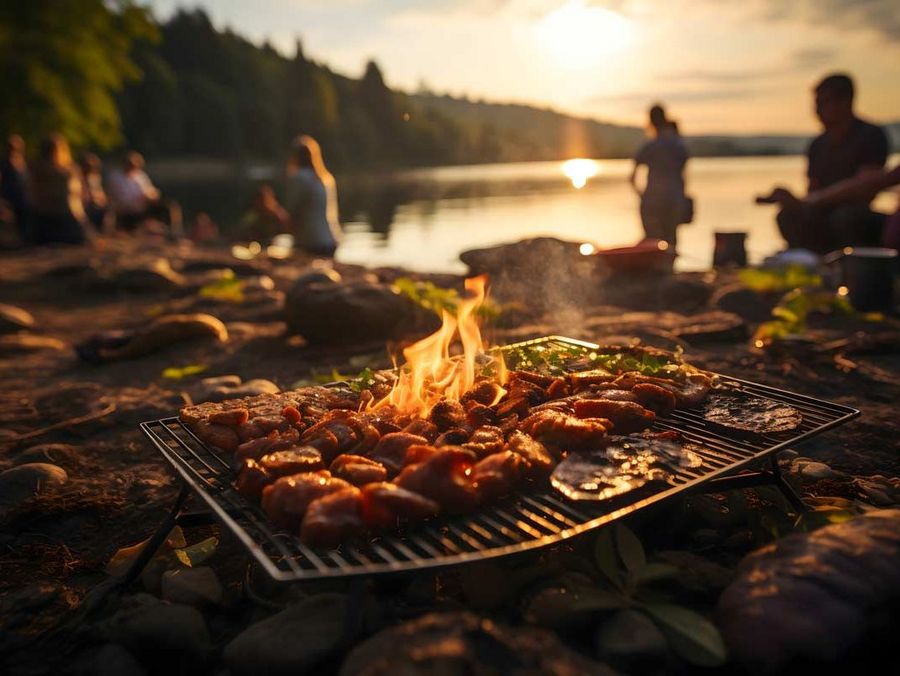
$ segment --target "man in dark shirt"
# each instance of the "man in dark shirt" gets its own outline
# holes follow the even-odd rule
[[[888,139],[882,128],[857,118],[853,111],[854,86],[851,78],[843,74],[833,74],[824,78],[815,88],[816,115],[823,124],[824,133],[813,140],[808,149],[808,192],[817,191],[866,172],[882,169],[888,156]],[[826,206],[806,205],[784,188],[776,188],[770,196],[761,200],[780,204],[782,208],[777,217],[778,225],[789,248],[803,248],[823,253],[848,245],[869,245],[878,243],[884,216],[872,212],[869,207],[875,193],[854,197]]]

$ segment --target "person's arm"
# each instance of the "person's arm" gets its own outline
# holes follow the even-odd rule
[[[809,206],[825,206],[847,201],[862,199],[871,196],[884,189],[900,183],[900,163],[890,171],[869,168],[863,170],[855,177],[846,179],[826,188],[812,193],[802,201]]]

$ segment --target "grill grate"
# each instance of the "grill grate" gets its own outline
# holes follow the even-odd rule
[[[597,503],[571,502],[548,489],[529,492],[485,507],[473,514],[440,519],[409,528],[406,532],[385,534],[346,544],[334,551],[317,551],[303,544],[296,536],[274,529],[261,509],[238,494],[231,485],[234,477],[229,462],[203,443],[176,417],[141,423],[141,429],[189,487],[204,501],[213,514],[238,538],[267,573],[278,582],[417,570],[446,566],[506,555],[553,544],[610,522],[635,511],[738,470],[788,446],[796,444],[859,415],[859,410],[735,378],[722,377],[721,384],[731,390],[787,403],[801,411],[803,420],[800,428],[787,435],[732,436],[706,423],[696,411],[680,410],[656,420],[653,430],[675,430],[701,447],[702,467],[677,473],[666,488],[634,491],[614,500]],[[511,345],[506,348],[546,346],[597,348],[595,344],[554,336]]]

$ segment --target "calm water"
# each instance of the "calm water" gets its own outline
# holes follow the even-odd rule
[[[399,265],[418,270],[463,272],[465,267],[457,258],[462,251],[534,236],[549,235],[608,247],[632,244],[642,237],[637,198],[626,181],[632,164],[627,160],[600,160],[586,166],[592,178],[576,171],[567,178],[562,162],[523,163],[422,169],[379,175],[368,174],[338,177],[342,222],[347,236],[337,255],[339,261],[377,266]],[[685,270],[709,268],[715,231],[747,231],[747,250],[752,263],[780,249],[782,242],[774,222],[775,207],[754,205],[753,197],[779,183],[801,192],[804,186],[804,157],[788,156],[756,158],[696,158],[689,162],[687,174],[688,191],[695,199],[695,222],[680,227],[678,268]],[[202,204],[226,231],[230,222],[236,221],[253,187],[252,182],[246,181],[224,191],[221,182],[214,185],[187,184],[163,186],[188,206]],[[896,209],[896,196],[883,193],[875,205],[884,212]]]

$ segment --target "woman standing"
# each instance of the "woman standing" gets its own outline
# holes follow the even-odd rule
[[[338,218],[337,192],[334,178],[325,166],[319,145],[311,136],[302,135],[293,142],[287,168],[287,182],[285,194],[285,204],[298,245],[313,255],[328,257],[333,257],[342,234]]]
[[[33,211],[33,232],[35,244],[55,243],[82,244],[86,241],[87,220],[82,201],[83,193],[81,175],[72,158],[68,142],[61,134],[53,134],[41,143],[39,156],[31,172],[29,186]]]
[[[654,104],[649,113],[651,132],[653,136],[637,153],[630,181],[640,198],[640,213],[646,239],[665,240],[674,250],[676,244],[676,231],[678,224],[686,221],[688,201],[686,197],[683,174],[688,155],[674,122],[668,120],[662,106]],[[645,189],[641,191],[636,181],[637,169],[643,164],[648,170]]]

